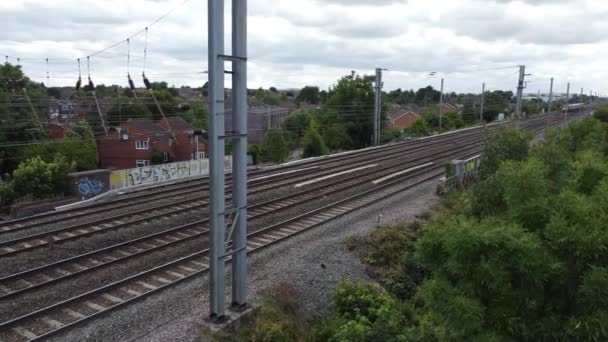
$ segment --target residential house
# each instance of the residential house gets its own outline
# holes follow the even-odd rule
[[[406,128],[410,127],[413,123],[420,115],[421,109],[414,105],[408,105],[404,106],[393,103],[388,104],[386,119],[386,126],[392,128]]]
[[[440,108],[442,113],[459,112],[459,110],[456,106],[451,104],[447,102],[440,105],[439,109]]]
[[[419,115],[411,111],[407,110],[405,111],[395,112],[387,114],[387,122],[389,127],[394,128],[407,128],[411,126],[418,119]]]
[[[117,127],[110,128],[107,135],[98,138],[98,149],[100,168],[121,169],[147,166],[151,164],[151,160],[154,155],[161,156],[164,162],[197,159],[197,152],[199,153],[198,157],[207,150],[206,142],[201,136],[196,136],[191,124],[180,118],[172,117],[155,122],[147,119],[131,119],[122,123]]]

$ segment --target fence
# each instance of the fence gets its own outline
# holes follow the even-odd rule
[[[441,182],[439,192],[448,192],[457,187],[467,185],[476,180],[479,170],[481,159],[481,155],[477,155],[465,160],[454,160],[446,165],[446,176]]]

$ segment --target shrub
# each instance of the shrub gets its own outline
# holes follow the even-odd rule
[[[67,162],[64,156],[57,154],[51,163],[44,162],[41,157],[35,157],[22,162],[13,173],[12,184],[16,197],[21,197],[27,195],[31,195],[33,199],[44,199],[63,195],[69,192],[70,186],[68,174],[75,169],[75,164]]]
[[[510,160],[525,160],[529,154],[529,144],[533,137],[533,133],[531,132],[512,129],[503,129],[493,136],[487,136],[483,149],[480,167],[480,178],[483,179],[495,173],[502,162]]]
[[[269,129],[265,134],[262,146],[262,153],[264,161],[278,162],[282,162],[286,160],[289,155],[289,149],[287,143],[284,138],[282,131],[279,129]]]
[[[303,158],[307,158],[312,157],[321,156],[329,153],[328,149],[323,140],[317,131],[311,129],[308,130],[303,139]]]

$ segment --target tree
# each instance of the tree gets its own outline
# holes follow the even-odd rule
[[[330,126],[324,130],[323,135],[323,139],[326,143],[328,148],[332,150],[346,150],[350,148],[353,144],[352,140],[348,133],[347,128],[342,124],[337,123]]]
[[[319,119],[320,123],[323,127],[328,127],[332,124],[338,123],[343,125],[346,129],[355,149],[369,146],[373,132],[373,113],[375,93],[373,86],[374,76],[360,76],[353,72],[349,75],[341,78],[335,86],[331,88]],[[386,109],[381,112],[386,114]]]
[[[264,161],[278,162],[282,162],[286,160],[289,155],[289,151],[287,143],[284,138],[282,131],[280,129],[272,128],[267,131],[264,137],[262,148],[262,153]]]
[[[286,118],[285,125],[287,131],[291,132],[298,139],[304,136],[307,130],[310,126],[312,118],[315,114],[314,110],[306,109],[300,109],[288,114],[290,115]]]
[[[478,113],[477,109],[476,109],[473,97],[469,96],[468,95],[465,99],[464,104],[462,111],[462,118],[465,124],[471,124],[477,121],[479,116]]]
[[[483,179],[495,173],[502,162],[510,160],[523,160],[529,157],[529,144],[534,135],[530,132],[511,129],[503,129],[490,138],[486,139],[484,144],[480,169],[480,177]]]
[[[6,63],[0,65],[0,144],[16,144],[22,142],[35,142],[49,139],[46,127],[41,128],[38,122],[45,122],[43,115],[48,109],[45,101],[48,97],[44,84],[32,82],[21,70],[21,66]],[[24,158],[23,153],[24,147],[8,146],[0,149],[0,174],[11,173]],[[24,87],[34,106],[34,110],[31,109],[23,93]]]
[[[48,163],[39,157],[35,157],[22,162],[13,174],[11,183],[17,198],[28,196],[34,199],[44,199],[63,195],[69,192],[70,184],[68,177],[68,173],[72,172],[75,168],[74,163],[70,164],[64,156],[56,154],[52,162]]]
[[[303,139],[303,158],[321,156],[329,153],[328,149],[319,133],[315,130],[309,129]]]
[[[601,105],[603,106],[598,106],[594,111],[594,117],[599,120],[603,122],[608,123],[608,105]]]
[[[179,114],[180,117],[192,124],[193,128],[197,129],[201,129],[208,130],[208,110],[206,105],[199,99],[194,99],[189,102],[189,109],[186,111]]]
[[[302,88],[296,99],[297,102],[304,102],[312,104],[318,104],[320,101],[320,94],[319,87],[315,86],[304,86],[306,87]]]
[[[429,129],[424,119],[419,118],[414,121],[414,123],[407,130],[408,132],[414,136],[424,136],[429,134]]]

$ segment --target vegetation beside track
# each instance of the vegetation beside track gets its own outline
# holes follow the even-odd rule
[[[507,129],[485,147],[484,164],[478,183],[443,196],[441,208],[415,222],[375,228],[367,237],[352,240],[347,244],[374,272],[379,284],[343,282],[335,290],[331,319],[320,320],[299,312],[288,316],[279,311],[258,320],[241,337],[253,341],[449,341],[501,341],[572,340],[596,341],[608,339],[608,260],[605,251],[608,246],[608,224],[608,126],[597,119],[589,118],[570,124],[566,129],[547,131],[543,142],[530,147],[530,135]],[[278,317],[308,324],[307,329],[289,330],[290,323],[283,321],[281,329],[266,324]],[[262,302],[262,308],[276,303]]]

